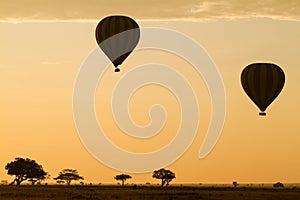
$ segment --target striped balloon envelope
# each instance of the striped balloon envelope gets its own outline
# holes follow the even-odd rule
[[[95,34],[97,43],[102,50],[112,62],[116,68],[115,71],[116,72],[120,71],[117,65],[121,65],[126,58],[127,58],[137,45],[140,37],[140,32],[138,24],[131,18],[126,16],[108,16],[101,20],[98,24],[96,28]]]
[[[267,114],[265,112],[268,106],[274,101],[281,91],[284,85],[285,81],[285,75],[282,69],[278,66],[274,64],[270,63],[254,63],[249,65],[242,71],[241,76],[241,83],[244,90],[249,97],[257,106],[261,112],[258,114],[264,116]]]

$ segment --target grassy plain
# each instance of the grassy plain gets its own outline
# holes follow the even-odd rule
[[[0,187],[0,200],[77,200],[82,199],[105,200],[115,199],[134,200],[186,200],[184,199],[193,200],[270,200],[295,200],[300,199],[300,188],[276,188],[266,187],[262,188],[258,187],[239,187],[235,188],[231,187],[209,187],[201,186],[203,187],[183,186],[173,186],[166,188],[161,188],[157,186],[139,186],[136,190],[129,186],[120,187],[122,186],[63,186],[59,185],[33,186],[26,185],[22,186],[8,186],[4,185]]]

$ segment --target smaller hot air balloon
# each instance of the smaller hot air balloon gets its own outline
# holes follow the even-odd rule
[[[270,104],[274,101],[281,91],[284,85],[285,81],[285,75],[282,69],[278,66],[274,64],[270,63],[254,63],[249,65],[242,71],[241,78],[241,83],[244,90],[249,97],[257,106],[261,111],[258,115],[264,116],[266,115],[265,111]]]
[[[134,49],[137,45],[140,37],[140,32],[138,24],[131,18],[126,16],[108,16],[101,20],[98,24],[96,28],[95,34],[97,43],[102,50],[112,62],[116,68],[114,72],[119,72],[120,70],[117,66],[123,63],[123,62],[129,55]]]

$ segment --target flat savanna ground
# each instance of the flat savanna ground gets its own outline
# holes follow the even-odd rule
[[[61,186],[57,185],[39,186],[24,186],[0,186],[0,200],[75,200],[83,199],[106,200],[110,199],[139,200],[181,200],[185,199],[192,200],[207,200],[253,200],[300,200],[300,188],[278,188],[240,187],[235,188],[229,187],[199,187],[171,186],[167,188],[162,188],[155,186],[138,186],[137,190],[127,186],[122,187],[120,186]]]

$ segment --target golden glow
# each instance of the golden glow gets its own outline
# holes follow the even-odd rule
[[[218,66],[224,82],[227,96],[227,114],[224,128],[220,139],[213,151],[203,160],[198,160],[198,152],[208,127],[210,118],[210,98],[202,77],[195,74],[190,64],[178,57],[169,53],[150,50],[138,51],[131,55],[121,67],[121,72],[125,73],[134,67],[144,63],[155,62],[170,65],[178,70],[187,77],[196,92],[200,108],[200,121],[198,134],[190,148],[178,161],[167,167],[176,173],[176,182],[231,182],[235,179],[239,182],[297,182],[300,178],[300,151],[299,104],[300,100],[299,87],[299,79],[300,75],[299,64],[300,29],[299,22],[281,21],[261,19],[227,21],[221,20],[206,22],[151,22],[138,21],[141,27],[153,26],[169,28],[182,32],[191,37],[204,47]],[[1,93],[0,130],[1,135],[0,146],[0,179],[11,180],[4,169],[5,164],[19,156],[36,159],[54,178],[62,168],[75,168],[84,176],[86,182],[114,182],[113,178],[118,172],[107,167],[95,160],[85,149],[81,143],[76,131],[72,114],[72,99],[73,85],[82,62],[96,46],[94,38],[94,29],[97,23],[23,23],[17,24],[1,23],[0,52],[0,89]],[[152,151],[165,145],[175,134],[180,118],[180,109],[175,96],[169,91],[158,86],[149,86],[142,88],[134,93],[130,101],[130,112],[135,122],[141,125],[149,123],[148,112],[149,106],[155,103],[163,104],[169,116],[165,126],[160,134],[148,140],[139,140],[126,136],[116,127],[109,109],[112,89],[121,74],[115,74],[112,66],[106,72],[96,91],[96,107],[97,117],[103,119],[104,128],[110,133],[108,137],[117,145],[129,151],[143,152]],[[258,110],[245,94],[240,85],[240,74],[243,68],[251,62],[264,61],[277,63],[285,71],[287,80],[282,92],[267,110],[267,117],[258,117]],[[157,182],[151,178],[151,173],[133,175],[131,182]]]

